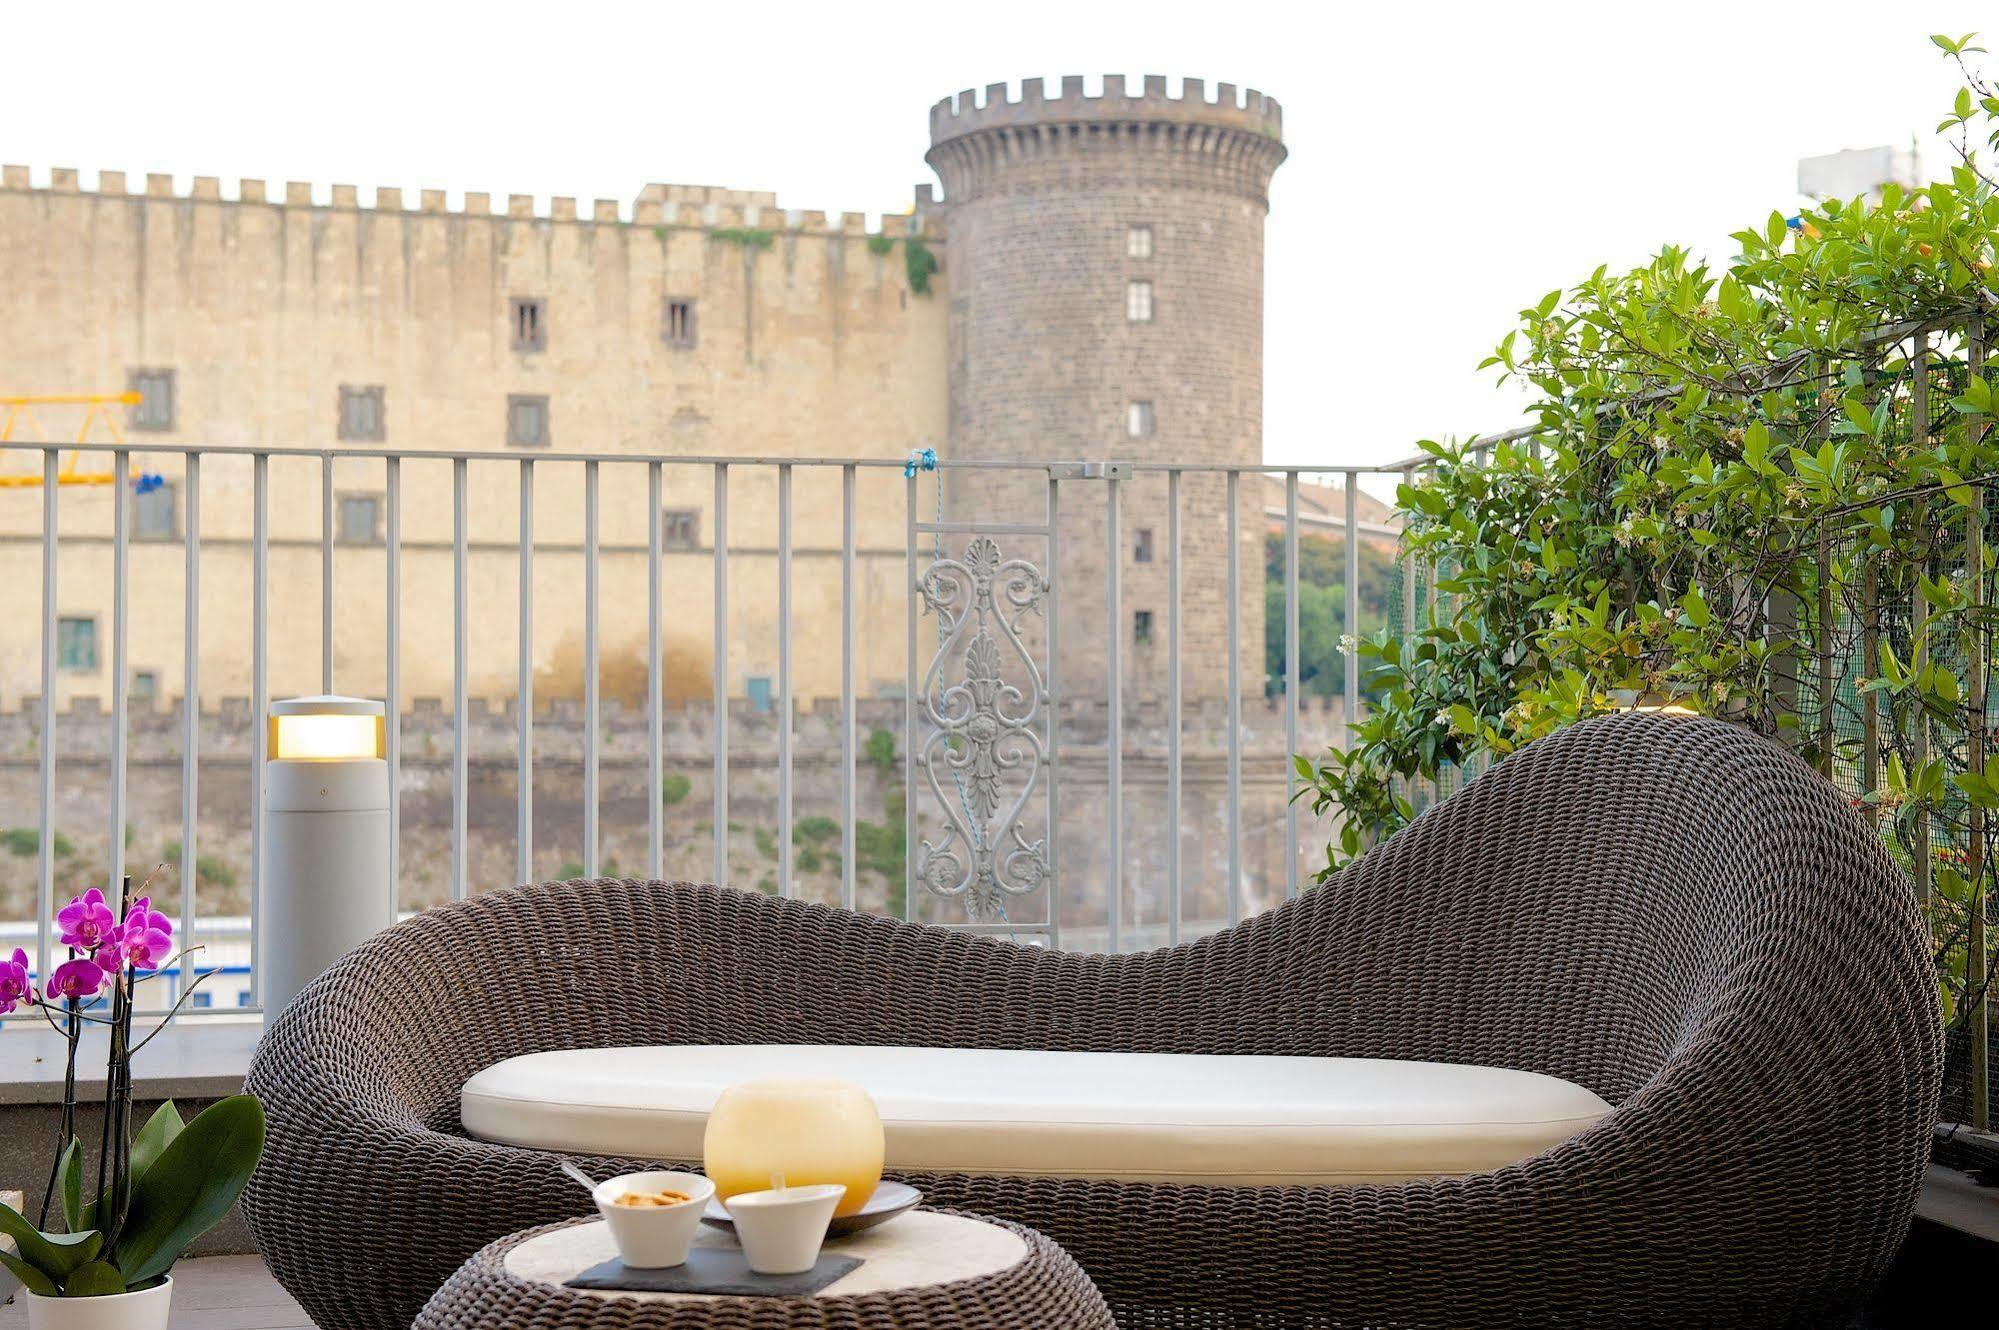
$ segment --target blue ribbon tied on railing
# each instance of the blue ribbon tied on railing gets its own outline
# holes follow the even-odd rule
[[[934,448],[925,447],[912,450],[905,462],[904,473],[906,479],[913,478],[920,472],[935,472],[938,466],[938,458]]]
[[[131,483],[136,494],[142,495],[154,492],[162,488],[165,483],[164,477],[156,473],[142,473],[132,479]]]

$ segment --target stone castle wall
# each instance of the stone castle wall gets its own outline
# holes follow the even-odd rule
[[[247,909],[250,768],[258,735],[247,700],[233,697],[201,717],[197,858],[216,876],[199,887],[199,910],[211,916]],[[1100,703],[1062,707],[1060,807],[1061,921],[1084,938],[1103,927],[1106,911],[1106,715]],[[419,699],[401,720],[401,900],[405,909],[434,904],[448,897],[452,738],[450,709],[435,699]],[[1183,718],[1183,918],[1212,923],[1227,914],[1226,711],[1218,701],[1187,706]],[[73,890],[100,883],[106,861],[111,723],[94,698],[78,698],[56,718],[58,887]],[[1167,713],[1155,702],[1128,709],[1124,750],[1124,919],[1130,930],[1160,925],[1166,899]],[[468,880],[476,892],[516,881],[518,711],[474,699],[468,711]],[[1245,913],[1282,898],[1288,768],[1282,707],[1259,701],[1243,708],[1242,810]],[[128,731],[127,866],[136,875],[177,854],[181,831],[182,720],[177,701],[135,711]],[[738,701],[730,711],[730,858],[732,886],[775,889],[777,802],[775,718]],[[668,709],[662,725],[666,793],[664,870],[667,877],[712,880],[712,711],[704,705]],[[535,728],[535,875],[549,878],[581,872],[583,734],[577,707],[560,700],[538,710]],[[32,699],[0,719],[0,920],[32,917],[40,755],[39,711]],[[644,713],[607,702],[599,745],[603,872],[643,876],[647,857],[647,761]],[[904,786],[901,702],[872,698],[857,705],[856,821],[891,828]],[[840,816],[839,710],[823,703],[801,711],[794,729],[794,825]],[[830,903],[839,898],[838,836],[814,841],[809,824],[799,841],[817,851],[798,860],[793,894]],[[1306,697],[1300,712],[1300,744],[1308,752],[1345,739],[1340,705]],[[859,903],[878,912],[899,906],[900,885],[875,856],[856,876]],[[1322,862],[1325,830],[1301,812],[1300,879]],[[943,814],[919,788],[918,837],[938,834]],[[891,736],[896,760],[878,767],[864,753],[876,732]],[[1046,834],[1040,790],[1026,813],[1031,835]],[[929,901],[924,918],[959,921],[953,906]],[[178,875],[169,868],[161,892],[178,907]]]
[[[889,215],[871,238],[859,215],[776,209],[769,195],[651,185],[632,206],[555,199],[544,216],[518,195],[497,215],[483,194],[448,212],[442,191],[377,190],[372,207],[343,185],[323,204],[297,182],[276,198],[251,179],[228,201],[212,177],[176,197],[169,177],[149,176],[141,194],[110,172],[89,192],[66,170],[35,189],[25,167],[0,172],[0,281],[11,315],[0,330],[0,394],[120,392],[135,369],[169,369],[174,376],[172,429],[129,433],[135,470],[163,477],[184,530],[188,497],[182,461],[147,444],[342,448],[331,475],[336,497],[385,497],[384,448],[482,450],[499,456],[467,467],[467,509],[477,615],[473,691],[511,691],[517,643],[495,601],[515,583],[520,458],[537,460],[536,494],[541,667],[579,653],[583,467],[561,459],[578,454],[769,458],[824,455],[897,458],[946,438],[946,275],[934,275],[931,297],[910,292],[901,245],[916,219]],[[246,693],[252,468],[247,456],[208,457],[202,486],[204,691]],[[410,693],[448,690],[452,474],[447,462],[403,462],[405,683]],[[271,580],[273,675],[317,682],[321,467],[312,457],[270,463]],[[731,623],[731,687],[774,669],[776,478],[770,466],[731,468],[730,547],[746,556]],[[798,476],[794,523],[801,631],[836,634],[840,513],[837,472]],[[94,617],[109,643],[110,487],[62,488],[61,614]],[[134,546],[133,662],[163,693],[180,689],[180,552],[138,545]],[[633,643],[629,606],[644,603],[645,468],[606,464],[601,481],[606,605],[623,611],[615,648]],[[337,554],[337,652],[359,690],[381,676],[383,555],[365,541]],[[899,474],[863,472],[857,509],[866,612],[899,626],[902,546]],[[0,618],[32,625],[38,609],[42,515],[39,490],[0,488]],[[696,464],[663,468],[662,507],[696,514],[688,564],[713,549],[713,468]],[[338,439],[341,386],[381,386],[387,427],[379,443]],[[551,431],[546,449],[509,446],[506,403],[513,394],[547,396]],[[40,688],[33,633],[0,641],[0,702]],[[515,349],[509,315],[515,296],[545,301],[545,349]],[[706,602],[689,596],[670,615],[682,656],[707,651]],[[62,695],[108,697],[108,648],[95,669],[64,674]],[[693,302],[695,345],[673,345],[664,322],[668,300]],[[837,661],[801,660],[805,694],[837,692]],[[892,650],[863,662],[864,688],[902,673]],[[42,410],[44,437],[75,431],[76,413]],[[0,473],[35,470],[36,455],[0,450]],[[705,580],[705,571],[672,571],[677,588]],[[108,472],[109,460],[85,456],[81,468]]]

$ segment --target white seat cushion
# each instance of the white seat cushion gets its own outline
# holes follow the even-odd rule
[[[524,1147],[649,1159],[699,1160],[707,1114],[724,1087],[744,1080],[832,1076],[856,1081],[873,1093],[883,1117],[890,1170],[1237,1184],[1357,1183],[1397,1181],[1487,1171],[1531,1156],[1583,1130],[1611,1110],[1589,1090],[1552,1077],[1500,1068],[1389,1060],[888,1047],[700,1045],[550,1051],[508,1059],[475,1074],[461,1092],[461,1123],[475,1137]]]

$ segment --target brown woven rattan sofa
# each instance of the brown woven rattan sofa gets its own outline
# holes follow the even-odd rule
[[[498,1236],[587,1209],[545,1153],[466,1139],[457,1123],[460,1087],[475,1070],[532,1050],[641,1044],[832,1043],[1408,1058],[1538,1070],[1588,1087],[1616,1107],[1594,1127],[1524,1162],[1489,1173],[1388,1186],[1224,1187],[946,1175],[909,1175],[936,1203],[1028,1223],[1072,1252],[1126,1325],[1825,1325],[1864,1294],[1902,1240],[1924,1169],[1940,1074],[1936,1006],[1909,888],[1847,801],[1792,757],[1742,730],[1711,721],[1633,714],[1581,725],[1517,754],[1321,889],[1218,935],[1170,950],[1114,957],[1063,954],[687,883],[580,881],[504,890],[435,910],[382,933],[315,983],[269,1027],[249,1079],[270,1108],[270,1145],[244,1206],[270,1268],[325,1330],[404,1327],[464,1258]],[[641,1162],[599,1158],[599,1173]]]

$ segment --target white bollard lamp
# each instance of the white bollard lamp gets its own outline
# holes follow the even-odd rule
[[[340,696],[311,696],[274,702],[266,735],[263,923],[256,962],[262,969],[262,997],[267,1021],[337,959],[395,919],[395,905],[390,873],[390,790],[385,748],[385,713],[380,702]]]

